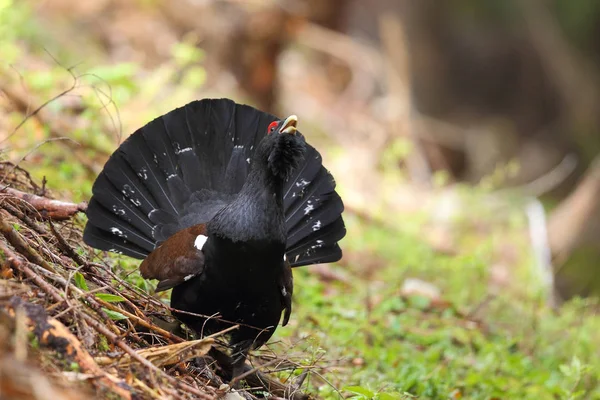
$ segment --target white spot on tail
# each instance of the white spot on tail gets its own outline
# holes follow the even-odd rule
[[[177,176],[177,174],[169,174],[167,178],[167,180],[171,179]]]
[[[310,184],[310,181],[306,181],[305,179],[302,179],[298,182],[296,182],[296,186],[299,187],[304,187]]]
[[[207,236],[203,235],[198,235],[196,239],[195,238],[194,247],[195,247],[199,250],[202,250],[202,248],[207,240],[208,239]]]
[[[310,200],[309,200],[307,205],[304,209],[304,215],[308,215],[314,208],[314,206],[312,205]]]
[[[242,145],[236,145],[235,144],[234,149],[242,149],[245,147]]]
[[[115,249],[110,249],[107,251],[117,254],[123,254],[123,252],[119,250]]]
[[[285,287],[282,287],[281,290],[281,292],[284,297],[287,296],[287,291]]]
[[[250,163],[250,158],[247,158],[246,161],[249,165]]]
[[[322,225],[320,220],[318,220],[312,227],[313,231],[319,231],[317,230],[321,229],[321,225]]]
[[[117,215],[124,216],[126,214],[126,210],[125,209],[121,209],[119,208],[115,205],[113,205],[112,208],[113,213]]]
[[[116,235],[120,237],[125,237],[125,235],[122,230],[118,229],[120,228],[113,227],[111,228],[110,229],[111,233]]]
[[[322,241],[324,240],[316,240],[316,244],[311,246],[311,249],[315,250],[322,247],[324,242]]]
[[[123,187],[122,192],[124,195],[129,196],[135,193],[135,191],[129,184],[125,184]]]
[[[146,167],[142,167],[138,173],[137,174],[139,177],[145,180],[147,180],[147,171]]]

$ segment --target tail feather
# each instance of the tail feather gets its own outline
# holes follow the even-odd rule
[[[227,184],[223,191],[226,193],[236,193],[243,184],[245,179],[249,172],[250,157],[246,156],[244,148],[236,146],[232,152],[229,163],[226,169],[224,181],[228,183]]]
[[[176,176],[180,173],[176,159],[177,157],[174,151],[172,143],[169,136],[168,130],[162,118],[158,118],[141,128],[142,136],[144,140],[154,158],[154,161],[157,165],[165,178]]]
[[[110,183],[104,174],[98,176],[99,186],[105,189],[96,192],[94,195],[93,200],[101,204],[112,204],[111,210],[113,214],[119,216],[130,224],[139,231],[143,232],[146,237],[151,238],[152,236],[153,224],[149,222],[145,214],[121,193]]]
[[[94,195],[105,190],[114,190],[119,193],[141,212],[145,214],[158,207],[155,197],[152,193],[153,188],[144,183],[126,160],[123,154],[119,151],[112,156],[105,166],[101,174],[112,185],[104,187],[103,180],[97,179],[93,186],[92,191]]]
[[[127,173],[127,166],[134,174],[134,179],[135,177],[141,186],[135,188],[140,194],[144,189],[151,194],[153,209],[160,208],[175,214],[178,213],[170,199],[170,194],[166,182],[166,176],[161,170],[157,162],[158,157],[150,148],[146,142],[144,137],[141,133],[131,135],[121,146],[119,150],[114,154],[114,160],[109,159],[105,166],[105,170],[109,179],[118,179],[119,171],[123,170]],[[117,188],[122,187],[114,182]]]
[[[276,117],[230,100],[222,99],[196,101],[163,115],[132,134],[109,159],[93,187],[93,197],[88,208],[88,222],[84,234],[86,243],[103,250],[116,251],[137,258],[143,258],[161,242],[181,229],[210,220],[241,188],[246,179],[254,150],[267,131],[267,127]],[[341,215],[343,203],[335,191],[335,181],[322,165],[321,155],[307,143],[304,161],[286,184],[284,191],[284,208],[288,233],[288,257],[294,266],[333,261],[342,257],[337,242],[346,234]]]
[[[334,262],[340,260],[342,256],[342,251],[337,243],[333,245],[325,247],[318,248],[309,252],[302,253],[297,259],[297,261],[290,263],[292,267],[296,267],[303,266],[320,263],[329,263]]]
[[[293,176],[288,180],[288,184],[284,192],[284,207],[286,215],[287,216],[294,213],[289,210],[292,206],[302,199],[303,195],[306,190],[306,185],[310,184],[318,173],[323,169],[321,163],[321,156],[313,147],[307,144],[303,162],[297,169]]]
[[[171,195],[171,200],[176,210],[185,210],[185,205],[191,195],[190,190],[180,176],[175,175],[167,178],[167,187]]]
[[[85,228],[83,238],[85,242],[100,250],[104,250],[119,254],[123,254],[134,258],[141,259],[145,258],[149,253],[149,252],[129,242],[125,239],[120,240],[112,234],[102,230],[92,225],[88,224]]]
[[[293,206],[289,208],[286,214],[286,225],[288,232],[288,240],[290,240],[290,235],[297,231],[297,226],[308,223],[319,212],[326,212],[330,210],[338,216],[343,210],[343,206],[339,197],[334,191],[333,181],[330,174],[324,169],[321,169],[314,180],[308,182],[303,179],[294,184],[302,186],[301,193],[298,197]],[[324,226],[326,223],[322,223],[318,226]]]
[[[336,220],[319,230],[313,232],[297,244],[286,249],[286,255],[292,267],[295,267],[312,264],[318,262],[323,263],[336,261],[340,259],[342,254],[337,242],[345,236],[346,231],[341,215]]]
[[[226,186],[222,190],[227,193],[237,193],[241,188],[249,171],[251,157],[254,147],[260,140],[262,136],[259,131],[261,124],[261,118],[264,118],[263,113],[253,113],[251,107],[238,107],[231,121],[232,125],[230,129],[235,133],[232,138],[233,146],[225,172],[225,178]],[[266,123],[272,121],[270,117]]]
[[[296,255],[309,248],[313,244],[323,245],[317,247],[326,247],[334,244],[345,236],[346,231],[342,217],[340,215],[335,221],[318,231],[313,232],[311,235],[307,236],[305,240],[297,244],[286,249],[286,254],[291,258]]]
[[[233,132],[229,129],[231,119],[235,109],[235,104],[231,101],[204,101],[192,103],[185,107],[191,109],[187,113],[189,132],[193,141],[193,148],[200,162],[200,170],[199,183],[202,187],[196,189],[206,189],[218,191],[221,187],[225,171],[233,145]]]
[[[328,200],[323,201],[318,209],[312,211],[291,230],[288,231],[288,242],[290,246],[294,245],[309,237],[313,232],[321,230],[336,220],[341,214],[343,210],[343,205],[339,196],[335,193],[333,193]],[[308,203],[309,206],[314,203],[319,204],[316,200],[312,203]]]
[[[163,116],[162,119],[178,162],[181,173],[184,182],[191,192],[197,191],[202,189],[202,184],[208,181],[207,174],[203,167],[195,145],[189,120],[190,107],[186,107],[177,109]]]
[[[94,209],[95,226],[100,229],[111,233],[115,236],[121,239],[125,239],[129,243],[131,243],[150,252],[154,249],[155,244],[153,239],[147,237],[126,220],[116,215],[110,210],[105,209],[94,197],[89,205]]]
[[[321,157],[314,148],[309,148],[304,164],[292,181],[286,192],[287,251],[293,267],[320,262],[331,262],[341,258],[341,250],[336,243],[346,234],[341,215],[344,209],[342,200],[335,191],[335,180],[321,164]]]

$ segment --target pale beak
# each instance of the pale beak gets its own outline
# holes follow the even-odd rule
[[[298,119],[296,115],[289,115],[291,116],[287,117],[281,126],[280,130],[280,134],[288,134],[295,135],[297,131],[297,127]]]

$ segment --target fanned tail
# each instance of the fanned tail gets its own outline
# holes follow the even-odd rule
[[[239,105],[228,99],[207,99],[193,102],[172,111],[152,121],[132,134],[111,156],[93,186],[93,195],[87,210],[88,220],[84,233],[84,242],[96,248],[120,253],[139,259],[143,259],[163,241],[180,230],[210,220],[241,188],[247,176],[254,149],[267,131],[267,126],[277,117],[244,105]],[[346,234],[341,216],[343,204],[336,192],[334,179],[321,164],[321,155],[308,144],[305,159],[285,185],[284,202],[288,239],[287,256],[293,266],[335,261],[342,256],[337,242]]]

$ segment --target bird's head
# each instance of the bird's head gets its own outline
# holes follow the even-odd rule
[[[266,164],[270,172],[275,176],[285,181],[301,161],[305,151],[305,142],[303,137],[297,133],[297,124],[298,120],[295,115],[292,115],[281,121],[274,121],[268,125],[266,135],[260,142],[256,152],[256,156],[261,162]]]

